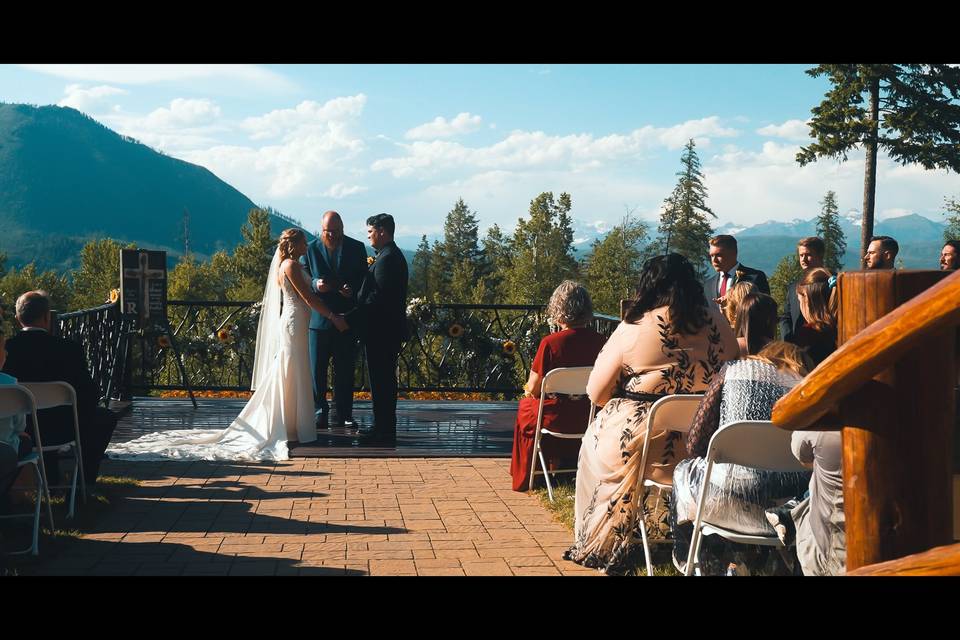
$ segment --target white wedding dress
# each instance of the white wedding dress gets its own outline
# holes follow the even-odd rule
[[[275,254],[267,281],[258,330],[253,380],[254,393],[237,418],[225,429],[192,429],[150,433],[128,442],[110,446],[105,453],[112,459],[152,461],[157,460],[272,461],[289,459],[288,441],[310,442],[317,439],[311,370],[308,358],[308,335],[310,309],[284,275],[282,285],[276,285],[279,259]]]

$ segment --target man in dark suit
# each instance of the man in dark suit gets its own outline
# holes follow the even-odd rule
[[[896,259],[899,249],[898,243],[894,238],[887,236],[871,236],[866,253],[863,258],[864,268],[870,270],[894,269],[896,265]]]
[[[315,310],[311,313],[309,345],[313,378],[317,428],[325,428],[352,423],[354,373],[359,335],[354,328],[341,332]],[[357,295],[367,271],[367,254],[363,243],[344,235],[342,218],[335,210],[324,213],[320,237],[310,242],[304,260],[311,274],[311,286],[333,313],[346,313],[356,306]],[[333,399],[334,409],[331,413],[326,397],[328,385],[328,368],[332,357],[334,370]]]
[[[722,306],[727,292],[737,283],[745,281],[753,282],[761,292],[769,295],[770,291],[766,276],[762,271],[750,268],[738,262],[737,240],[732,235],[719,235],[710,239],[709,257],[711,264],[717,273],[707,278],[704,284],[704,290],[707,298]]]
[[[360,432],[366,435],[368,444],[394,447],[396,440],[397,366],[402,343],[409,338],[406,316],[406,302],[408,283],[408,269],[406,260],[394,241],[395,223],[389,214],[381,213],[366,220],[369,243],[378,252],[368,270],[358,295],[358,307],[346,315],[347,324],[360,327],[365,345],[373,407],[374,424],[370,429]]]
[[[23,328],[18,335],[7,340],[6,347],[8,356],[2,371],[15,377],[20,382],[38,382],[61,381],[69,383],[76,392],[84,477],[88,488],[93,487],[99,473],[99,466],[117,423],[117,416],[108,409],[97,406],[98,391],[89,373],[82,346],[72,341],[50,335],[51,319],[49,297],[42,291],[31,291],[20,296],[16,303],[16,316]],[[72,410],[68,406],[38,411],[41,439],[44,446],[59,444],[73,440],[75,436]],[[47,454],[44,460],[50,482],[56,484],[59,471],[55,454]]]
[[[807,322],[800,310],[799,301],[797,297],[797,282],[792,282],[788,286],[783,307],[779,319],[781,340],[789,340],[798,327]],[[800,240],[797,245],[798,259],[801,269],[805,270],[824,266],[825,245],[823,240],[818,237],[808,237]]]

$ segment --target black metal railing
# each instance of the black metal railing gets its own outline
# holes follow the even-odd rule
[[[124,357],[124,340],[131,327],[132,322],[130,318],[120,313],[119,303],[109,303],[98,307],[57,315],[56,327],[58,335],[76,342],[82,346],[91,375],[98,390],[98,398],[102,401],[121,397],[125,390],[126,361]]]
[[[423,304],[413,301],[408,310],[411,338],[400,353],[399,382],[401,391],[466,392],[496,394],[512,397],[520,393],[540,341],[550,330],[542,305]],[[250,302],[168,301],[168,314],[172,333],[183,358],[191,389],[198,391],[249,391],[260,305]],[[139,339],[134,350],[133,391],[148,392],[186,389],[176,364],[173,348],[159,334]],[[597,315],[594,329],[608,337],[620,321],[616,317]],[[365,359],[360,356],[355,373],[355,390],[367,390]]]

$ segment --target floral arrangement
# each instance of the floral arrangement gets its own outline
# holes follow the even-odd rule
[[[463,326],[457,323],[455,323],[450,326],[448,330],[448,334],[450,337],[455,339],[460,337],[464,334],[464,330]]]

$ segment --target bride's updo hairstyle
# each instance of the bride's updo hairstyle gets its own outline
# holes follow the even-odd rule
[[[303,230],[298,228],[290,228],[283,231],[280,237],[278,244],[279,256],[281,261],[294,258],[294,246],[303,239],[305,242],[305,234]]]

